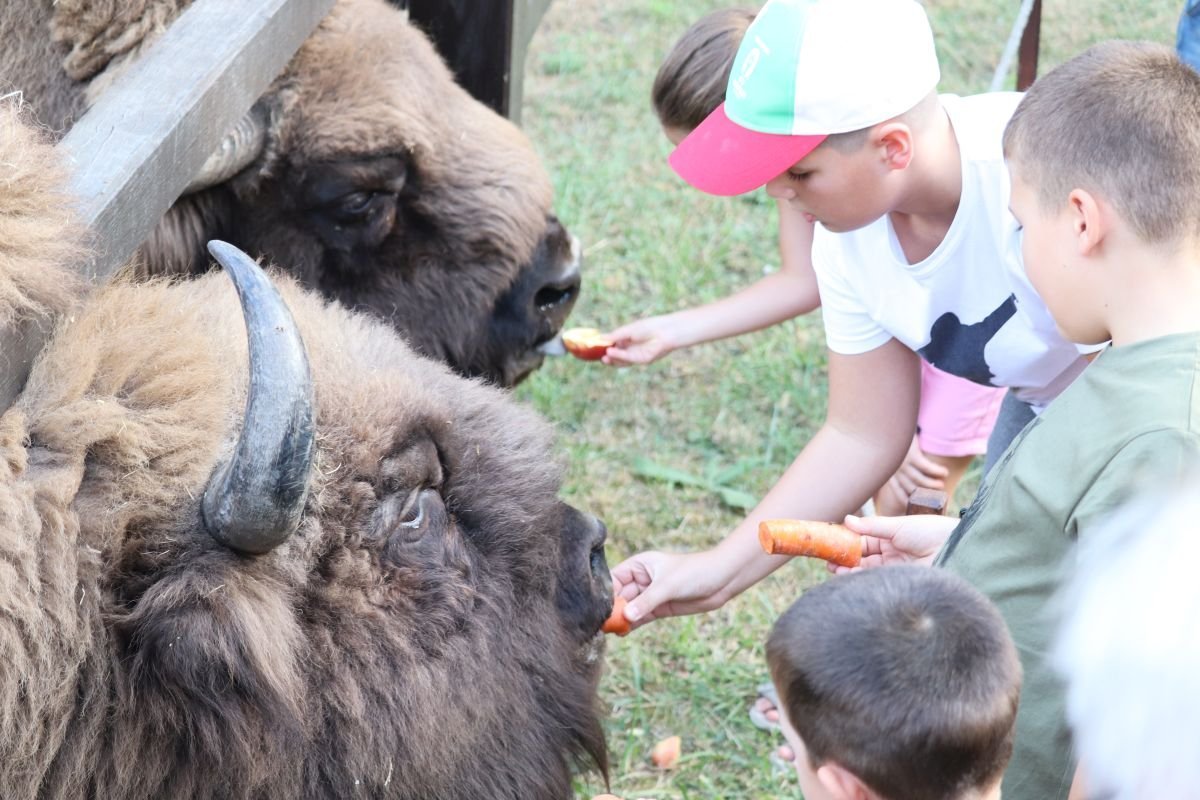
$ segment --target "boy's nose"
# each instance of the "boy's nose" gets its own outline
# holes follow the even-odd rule
[[[769,180],[765,186],[766,193],[771,197],[778,200],[790,200],[795,199],[796,195],[795,189],[789,183],[785,175],[781,175]]]

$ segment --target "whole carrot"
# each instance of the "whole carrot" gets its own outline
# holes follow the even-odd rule
[[[759,542],[767,554],[797,555],[822,559],[842,566],[853,567],[860,563],[862,552],[861,536],[843,525],[825,522],[787,519],[762,520],[759,525]]]

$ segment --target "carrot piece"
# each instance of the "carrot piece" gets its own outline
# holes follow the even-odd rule
[[[657,767],[664,770],[669,770],[675,767],[681,755],[681,736],[675,735],[659,741],[652,750],[651,757],[652,763]]]
[[[610,615],[603,624],[601,630],[605,633],[610,633],[624,636],[631,632],[632,628],[632,624],[628,621],[624,615],[624,610],[627,603],[626,599],[620,596],[614,598],[612,611]]]
[[[767,554],[797,555],[822,559],[842,566],[853,567],[860,563],[862,554],[861,536],[843,525],[825,522],[784,519],[762,520],[759,525],[759,542]]]

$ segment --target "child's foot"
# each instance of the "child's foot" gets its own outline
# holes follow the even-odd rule
[[[779,730],[778,697],[772,682],[765,682],[757,687],[758,697],[749,709],[748,713],[753,724],[760,729],[770,731]]]

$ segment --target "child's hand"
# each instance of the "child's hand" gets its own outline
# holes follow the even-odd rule
[[[682,554],[649,551],[626,559],[611,570],[615,594],[629,601],[625,609],[625,615],[635,628],[656,619],[711,610],[722,605],[727,598],[722,591],[728,582],[719,564],[713,564],[711,551]]]
[[[952,517],[928,514],[896,517],[857,517],[849,514],[845,519],[845,525],[863,536],[863,556],[861,564],[857,569],[869,568],[898,563],[932,564],[933,560],[959,521]],[[836,567],[835,572],[851,571],[844,567]]]
[[[902,465],[880,490],[879,499],[884,508],[904,509],[913,491],[917,488],[941,490],[945,488],[945,480],[949,475],[949,470],[943,465],[932,460],[920,449],[917,437],[914,436]]]
[[[683,346],[679,338],[677,327],[672,315],[662,315],[641,320],[622,326],[606,335],[616,343],[608,349],[602,361],[606,364],[614,366],[623,366],[649,364]]]

